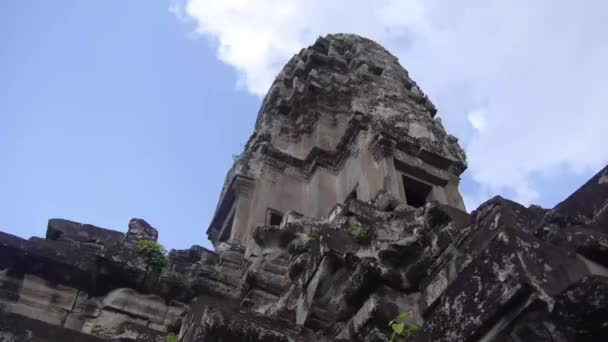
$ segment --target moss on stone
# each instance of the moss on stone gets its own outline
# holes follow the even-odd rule
[[[365,226],[359,222],[355,221],[351,223],[350,228],[350,233],[357,242],[362,245],[369,245],[371,242],[371,233],[369,227]]]

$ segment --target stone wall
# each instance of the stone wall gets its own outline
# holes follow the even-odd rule
[[[216,253],[195,245],[190,250],[174,250],[169,253],[167,266],[160,272],[149,268],[137,251],[137,242],[143,240],[157,240],[157,231],[144,221],[139,219],[131,220],[126,234],[89,225],[58,219],[51,219],[48,226],[46,239],[34,238],[26,240],[0,232],[0,319],[7,327],[6,336],[20,340],[27,331],[43,340],[55,341],[53,336],[46,336],[47,329],[34,321],[99,337],[164,342],[168,334],[179,332],[182,320],[188,309],[188,302],[201,293],[208,293],[228,298],[236,297],[240,278],[238,259],[242,254],[239,248]],[[26,323],[23,331],[12,331],[10,323],[16,317],[24,318],[34,326],[30,329]]]

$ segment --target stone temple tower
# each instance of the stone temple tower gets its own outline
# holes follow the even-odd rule
[[[414,207],[419,207],[432,200],[464,210],[464,203],[458,189],[460,175],[466,168],[466,157],[454,136],[447,134],[436,114],[437,110],[399,63],[397,58],[373,41],[353,34],[335,34],[320,38],[311,46],[302,50],[289,61],[274,81],[259,111],[254,133],[228,173],[215,214],[207,231],[208,237],[215,245],[220,242],[237,243],[247,246],[255,227],[263,225],[278,225],[289,210],[314,219],[324,217],[335,204],[342,203],[352,197],[365,201],[373,199],[379,192],[384,191]]]
[[[496,195],[468,214],[458,191],[459,176],[466,167],[465,157],[455,138],[445,133],[433,106],[394,58],[375,42],[353,35],[338,34],[321,38],[292,58],[276,79],[262,105],[254,133],[229,172],[208,235],[215,245],[214,252],[196,245],[184,250],[171,250],[165,258],[156,242],[159,233],[143,219],[132,219],[125,233],[62,219],[50,219],[45,238],[24,239],[0,231],[0,341],[82,342],[137,341],[223,342],[228,341],[271,342],[388,342],[396,339],[411,342],[549,342],[608,341],[608,165],[555,208],[526,207]]]

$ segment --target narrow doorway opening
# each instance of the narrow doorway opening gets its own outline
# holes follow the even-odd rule
[[[268,225],[275,226],[276,226],[280,225],[283,219],[283,215],[280,212],[270,209],[268,211],[268,217],[267,222],[268,220]]]
[[[407,204],[414,207],[419,207],[424,206],[427,202],[432,189],[431,185],[425,183],[410,177],[404,175],[402,176],[406,199]]]

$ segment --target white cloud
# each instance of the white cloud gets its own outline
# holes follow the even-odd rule
[[[384,41],[405,36],[409,28],[424,26],[424,8],[415,0],[382,0],[377,4],[359,0],[306,1],[284,0],[183,0],[174,2],[169,9],[183,18],[183,13],[195,22],[197,32],[218,43],[217,55],[219,59],[237,69],[241,78],[241,85],[256,95],[264,95],[275,76],[291,56],[312,43],[320,35],[324,35],[330,32],[358,32],[373,39]],[[403,14],[399,15],[393,10],[398,10]]]
[[[484,132],[486,128],[487,122],[486,116],[487,116],[486,112],[483,108],[479,108],[472,111],[467,115],[467,119],[473,128],[480,134]]]
[[[608,160],[608,115],[604,109],[604,99],[608,93],[608,40],[604,38],[608,25],[605,19],[608,4],[600,0],[576,2],[561,0],[467,0],[463,1],[437,0],[379,0],[374,2],[358,0],[183,0],[172,5],[174,12],[194,21],[198,33],[216,42],[218,58],[239,71],[241,87],[257,95],[263,95],[278,71],[294,53],[313,42],[317,36],[337,32],[353,32],[376,40],[395,54],[436,103],[448,129],[461,138],[469,157],[469,174],[479,185],[479,193],[464,193],[469,198],[478,198],[479,194],[508,193],[524,203],[537,201],[543,189],[537,189],[533,177],[540,177],[564,166],[577,173],[597,169]]]

